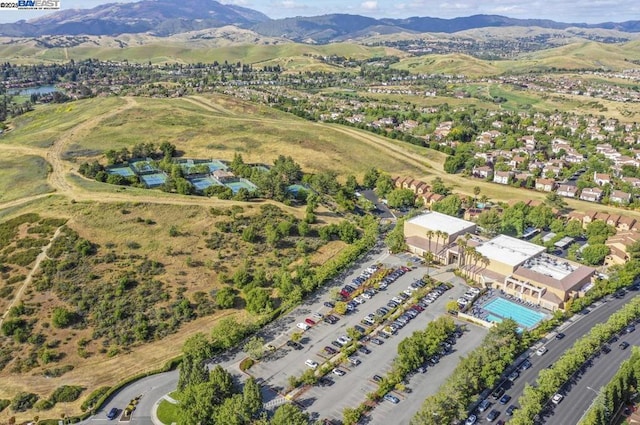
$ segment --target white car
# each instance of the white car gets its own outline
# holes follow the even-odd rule
[[[310,359],[308,359],[305,361],[305,365],[313,369],[316,369],[318,367],[318,363]]]
[[[363,292],[361,296],[366,299],[371,299],[371,295],[365,292],[364,294]]]
[[[552,403],[556,404],[557,405],[562,401],[564,397],[562,394],[556,393],[552,398]]]
[[[308,330],[311,327],[305,323],[301,322],[299,324],[298,322],[296,326],[300,329],[304,331]]]
[[[323,314],[319,312],[315,312],[312,316],[313,318],[317,320],[322,320],[320,319],[324,318],[324,316]]]
[[[544,345],[536,350],[536,355],[541,356],[545,354],[548,350]]]
[[[361,296],[358,296],[356,297],[352,300],[358,303],[358,304],[362,304],[365,303],[366,300]]]

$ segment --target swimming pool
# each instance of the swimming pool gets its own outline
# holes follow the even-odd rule
[[[498,316],[503,319],[510,318],[516,321],[521,327],[530,329],[536,325],[545,318],[545,314],[530,309],[521,305],[502,298],[496,298],[483,306],[482,308],[488,312],[493,313],[492,318]],[[486,320],[493,321],[489,319],[489,315]]]
[[[492,314],[488,314],[486,317],[486,321],[490,322],[500,323],[504,320],[503,319]]]

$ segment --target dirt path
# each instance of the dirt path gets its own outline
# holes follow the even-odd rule
[[[32,268],[29,272],[24,281],[22,285],[16,293],[13,299],[0,319],[0,327],[6,318],[9,314],[11,308],[20,302],[25,291],[31,282],[34,274],[39,268],[41,262],[46,258],[48,258],[46,253],[51,246],[54,241],[59,235],[61,231],[62,227],[58,227],[55,232],[50,241],[48,245],[44,246],[41,253],[37,257]]]
[[[236,115],[235,112],[228,110],[217,104],[213,103],[207,99],[203,97],[199,96],[190,96],[188,97],[183,97],[182,99],[195,105],[205,109],[211,112],[214,112],[218,114],[229,115]]]
[[[52,172],[49,175],[48,182],[52,188],[61,193],[69,194],[73,194],[73,188],[66,179],[65,175],[70,169],[61,158],[66,148],[71,141],[84,135],[92,128],[96,126],[102,121],[118,114],[137,105],[135,99],[131,97],[123,97],[126,103],[122,106],[116,108],[109,112],[87,120],[81,124],[63,133],[53,144],[47,152],[46,158],[52,168]]]

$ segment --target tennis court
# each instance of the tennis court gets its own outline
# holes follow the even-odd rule
[[[117,175],[119,175],[123,177],[130,177],[135,175],[134,171],[129,167],[115,167],[113,168],[109,168],[107,169],[107,173]]]
[[[247,180],[241,179],[243,180],[232,182],[227,183],[224,185],[232,189],[233,193],[237,193],[241,188],[244,188],[251,192],[257,189],[257,186]]]
[[[155,167],[154,167],[147,161],[136,161],[131,164],[131,168],[136,171],[136,173],[140,174],[149,173],[154,173],[158,171]]]
[[[163,185],[166,181],[166,177],[165,174],[161,173],[153,173],[155,174],[151,174],[141,175],[140,178],[145,184],[149,188]]]
[[[220,185],[220,183],[216,180],[210,177],[202,177],[200,178],[189,178],[188,180],[193,184],[194,188],[198,191],[202,191],[207,188],[213,185]]]

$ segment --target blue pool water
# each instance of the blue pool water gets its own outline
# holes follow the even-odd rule
[[[487,316],[487,320],[492,321],[489,317],[493,317],[498,316],[503,319],[508,318],[515,320],[518,324],[524,328],[532,328],[545,318],[545,314],[535,311],[521,305],[502,298],[496,298],[482,307],[485,310],[494,314]]]
[[[489,322],[501,323],[503,320],[503,319],[492,314],[488,314],[485,319]]]

